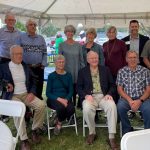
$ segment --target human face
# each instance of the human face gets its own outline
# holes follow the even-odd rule
[[[90,42],[94,42],[95,36],[93,33],[88,33],[86,37],[87,37],[87,41]]]
[[[64,70],[65,62],[65,60],[63,59],[59,59],[55,62],[56,70]]]
[[[8,29],[10,29],[14,28],[16,21],[15,17],[12,15],[8,15],[6,19],[5,18],[5,22],[6,24]]]
[[[22,61],[22,57],[23,53],[22,48],[18,47],[16,47],[15,49],[14,47],[12,54],[11,53],[11,58],[12,62],[14,62],[16,64],[20,64]]]
[[[98,58],[98,54],[94,53],[96,52],[91,52],[88,57],[87,60],[90,65],[90,67],[97,67],[99,62]]]
[[[139,30],[139,24],[137,23],[131,23],[129,27],[130,32],[131,36],[133,35],[137,35]]]
[[[73,39],[74,33],[73,31],[67,31],[65,34],[68,40],[69,39]]]
[[[138,61],[138,55],[137,54],[133,52],[129,52],[127,55],[126,60],[128,64],[128,67],[132,69],[135,69],[137,67]]]
[[[107,31],[107,37],[110,39],[108,40],[112,40],[116,38],[116,30],[115,29],[111,29],[108,33]]]
[[[27,27],[27,32],[31,35],[35,35],[36,29],[36,23],[32,21],[29,21],[26,27]]]

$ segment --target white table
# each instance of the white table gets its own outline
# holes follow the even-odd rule
[[[13,146],[13,137],[11,132],[9,128],[6,124],[1,121],[0,122],[0,150],[12,150]]]

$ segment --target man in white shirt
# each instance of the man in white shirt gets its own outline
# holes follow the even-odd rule
[[[8,81],[8,92],[10,95],[10,97],[12,100],[21,101],[27,106],[32,108],[34,110],[34,114],[32,128],[32,138],[33,142],[38,143],[40,142],[40,138],[37,131],[43,126],[44,117],[45,103],[35,96],[36,90],[35,81],[32,75],[32,73],[28,66],[23,63],[22,64],[22,59],[23,51],[21,47],[17,45],[13,45],[10,49],[10,53],[11,61],[4,64],[1,64],[0,69],[0,78],[2,78]],[[20,133],[21,145],[21,150],[30,150],[30,146],[28,141],[28,137],[27,135],[25,121],[23,121],[22,128]],[[16,128],[18,128],[19,123],[19,119],[18,118],[14,118],[14,120]]]

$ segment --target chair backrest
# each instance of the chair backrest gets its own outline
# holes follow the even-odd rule
[[[17,130],[16,140],[18,140],[18,135],[19,137],[20,130],[22,123],[25,113],[25,108],[26,110],[25,104],[19,101],[8,100],[0,99],[0,115],[3,115],[16,117],[20,117],[20,121],[19,128]]]
[[[149,150],[150,148],[150,129],[146,129],[144,130],[136,131],[127,133],[122,137],[121,142],[121,150],[143,150],[141,149],[145,150]]]

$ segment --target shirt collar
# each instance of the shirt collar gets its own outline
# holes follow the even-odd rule
[[[27,32],[28,37],[37,38],[39,36],[36,34],[33,36],[32,36]]]
[[[13,67],[19,67],[23,64],[19,63],[21,64],[16,64],[12,61],[10,61],[10,65]]]
[[[5,32],[17,32],[18,30],[14,28],[14,30],[12,31],[8,30],[7,26],[5,26],[4,29]]]
[[[136,69],[133,71],[128,67],[127,68],[128,71],[135,72],[140,71],[141,70],[141,66],[139,65],[137,65]]]

